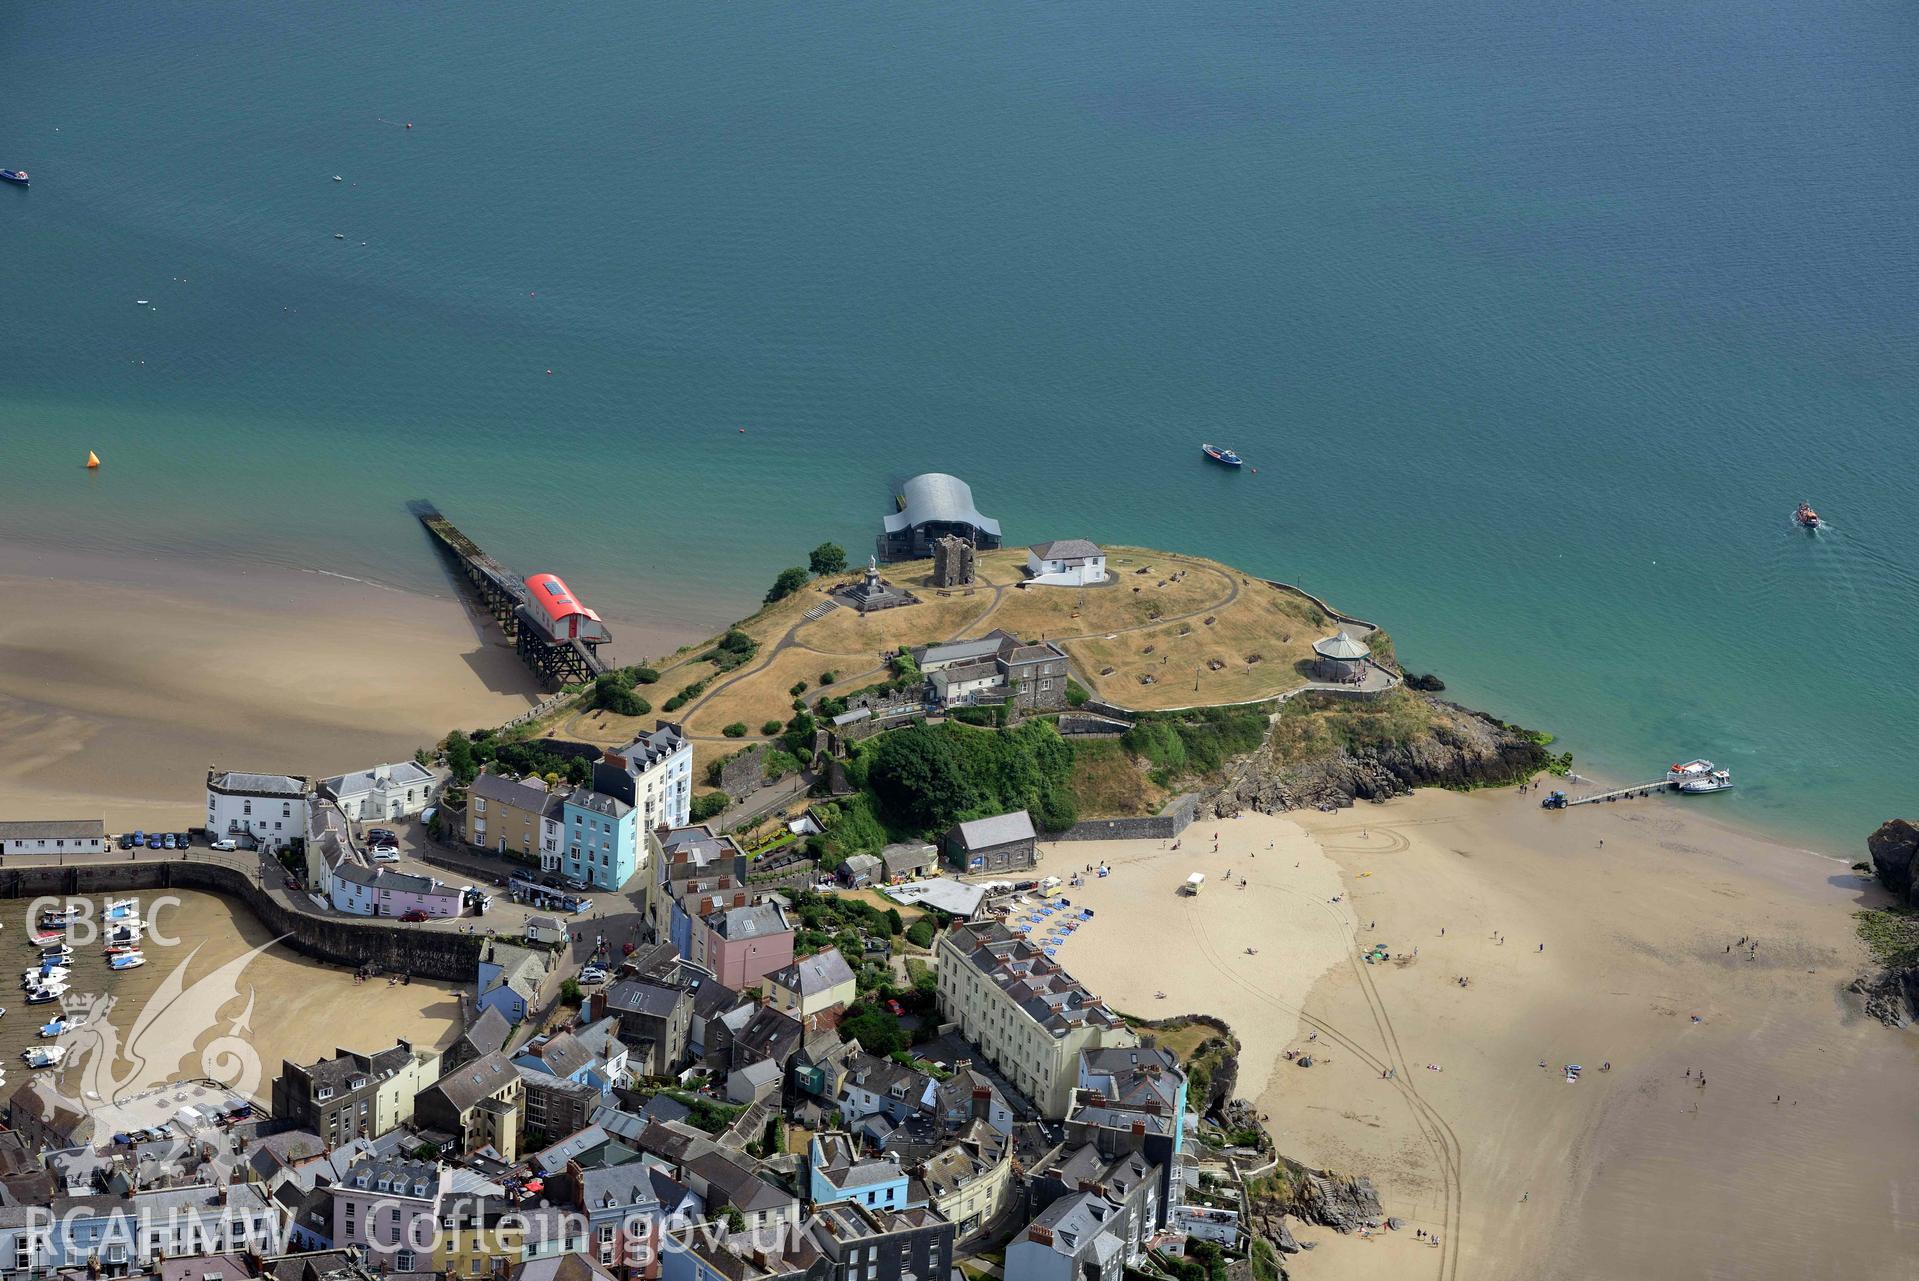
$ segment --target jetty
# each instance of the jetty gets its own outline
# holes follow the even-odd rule
[[[1574,806],[1609,801],[1647,794],[1658,791],[1674,791],[1676,786],[1669,778],[1663,777],[1654,781],[1616,788],[1586,796],[1567,799],[1567,806]]]
[[[589,681],[610,669],[598,651],[612,636],[596,613],[586,607],[556,575],[543,572],[522,578],[510,571],[449,520],[430,501],[414,500],[407,506],[458,571],[482,608],[495,620],[527,666],[553,687]]]

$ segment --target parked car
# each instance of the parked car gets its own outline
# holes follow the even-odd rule
[[[131,839],[134,846],[144,846],[147,839],[146,834],[141,830],[136,829],[132,834]]]
[[[567,888],[577,893],[582,893],[588,890],[589,886],[586,882],[578,878],[569,876],[564,878],[564,883]]]
[[[146,835],[146,846],[150,849],[158,849],[162,848],[162,840],[161,835],[156,833]]]
[[[214,850],[231,851],[237,849],[237,842],[231,838],[220,838],[210,842],[209,847]]]
[[[378,843],[383,839],[389,839],[397,843],[397,833],[390,829],[376,827],[367,829],[367,836],[370,842]]]
[[[118,848],[122,850],[128,850],[132,848],[134,844],[134,836],[129,833],[122,833],[118,839]]]
[[[903,1016],[905,1012],[903,1007],[897,999],[889,998],[885,1001],[885,1006],[888,1012],[896,1017]]]
[[[191,837],[190,833],[185,832],[175,833],[175,838],[176,848],[184,850],[191,848]]]
[[[421,923],[430,919],[429,914],[423,910],[416,908],[403,913],[398,919],[402,922],[409,923]]]
[[[176,848],[176,844],[174,834],[170,833],[163,833],[161,839],[161,848],[169,850]]]
[[[595,985],[604,983],[607,979],[608,975],[606,970],[598,966],[589,966],[582,970],[577,981],[586,985]]]
[[[369,857],[375,863],[389,864],[400,862],[400,855],[396,849],[385,847],[376,847],[369,852]]]

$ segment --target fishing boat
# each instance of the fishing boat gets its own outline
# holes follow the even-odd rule
[[[1817,530],[1821,525],[1821,519],[1816,511],[1806,502],[1802,501],[1796,508],[1793,518],[1797,525],[1808,530]]]
[[[67,1053],[66,1048],[61,1046],[33,1046],[23,1051],[22,1056],[30,1068],[41,1069],[56,1067],[62,1063]]]
[[[1690,775],[1677,782],[1677,788],[1680,792],[1688,794],[1703,794],[1727,790],[1733,787],[1728,769],[1713,769],[1701,774]]]
[[[0,182],[4,182],[25,187],[29,185],[29,175],[25,170],[0,169]]]
[[[146,959],[142,953],[137,950],[123,953],[110,957],[108,962],[111,970],[119,971],[137,968],[146,964]]]
[[[48,908],[42,910],[38,923],[43,930],[63,930],[74,923],[77,917],[77,910],[70,908]]]
[[[1235,451],[1229,448],[1219,447],[1207,443],[1202,445],[1202,451],[1208,459],[1231,468],[1240,468],[1243,464],[1243,460]]]

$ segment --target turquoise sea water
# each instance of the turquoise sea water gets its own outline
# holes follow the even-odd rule
[[[863,552],[899,477],[952,469],[1019,542],[1072,535],[1189,549],[1304,585],[1391,628],[1410,665],[1438,671],[1462,700],[1559,732],[1583,763],[1631,779],[1700,753],[1733,766],[1743,791],[1698,803],[1844,852],[1912,800],[1919,551],[1909,498],[1919,457],[1919,155],[1919,23],[1895,0],[1297,5],[1193,3],[325,5],[16,5],[0,15],[0,163],[33,171],[32,190],[0,189],[0,539],[274,561],[435,588],[440,574],[401,503],[427,494],[511,565],[556,569],[611,615],[718,623],[746,611],[777,570],[826,537]],[[1202,438],[1236,445],[1258,475],[1205,466]],[[1786,521],[1803,496],[1834,524],[1810,539]]]

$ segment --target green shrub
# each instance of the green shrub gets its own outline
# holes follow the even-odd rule
[[[1090,696],[1089,692],[1075,680],[1069,677],[1067,685],[1066,700],[1070,707],[1077,708],[1084,706],[1089,700]]]
[[[936,930],[930,917],[921,916],[904,932],[908,942],[923,949],[930,948],[934,941]]]
[[[789,695],[796,697],[804,694],[810,686],[806,680],[800,680],[788,689]]]
[[[761,726],[761,735],[770,737],[780,734],[784,723],[777,719],[769,719]]]
[[[805,586],[811,578],[806,568],[796,566],[785,569],[778,576],[763,598],[763,603],[772,604],[793,594]]]
[[[742,738],[748,733],[748,726],[742,722],[734,722],[723,727],[722,732],[728,738]]]
[[[660,674],[658,670],[650,666],[641,665],[631,668],[636,682],[640,684],[653,684],[659,680]]]
[[[562,1004],[577,1007],[583,1003],[584,993],[579,983],[575,980],[569,978],[563,982],[560,991],[560,1000]]]
[[[844,570],[847,565],[846,553],[839,545],[829,542],[824,542],[816,547],[809,555],[809,567],[814,575],[826,575],[838,573]]]
[[[697,823],[705,822],[716,817],[724,811],[730,803],[730,799],[725,792],[706,792],[693,797],[689,811],[691,821]]]
[[[818,683],[822,686],[828,686],[835,683],[837,675],[836,671],[828,670],[820,674],[818,678]]]
[[[600,674],[595,679],[586,698],[587,707],[627,716],[644,716],[652,711],[651,703],[633,691],[634,679],[629,668]]]

